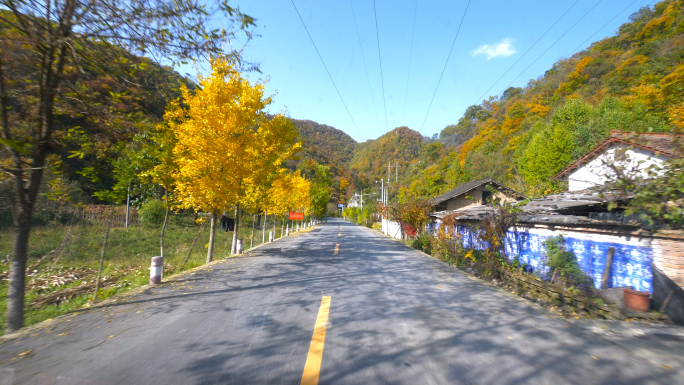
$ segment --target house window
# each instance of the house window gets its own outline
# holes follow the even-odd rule
[[[482,194],[482,204],[486,204],[487,202],[491,200],[491,195],[492,195],[490,191],[483,191]]]

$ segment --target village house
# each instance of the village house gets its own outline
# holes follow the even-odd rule
[[[359,207],[359,209],[362,205],[362,196],[355,194],[350,198],[348,202],[347,207],[352,208]]]
[[[468,207],[480,206],[496,199],[502,202],[507,202],[511,203],[525,199],[523,195],[505,186],[491,178],[487,178],[464,183],[441,195],[436,197],[432,200],[435,212],[452,211]]]
[[[663,133],[633,133],[618,131],[612,131],[610,137],[596,147],[587,154],[557,174],[553,179],[560,180],[568,180],[568,191],[578,191],[605,184],[612,172],[610,165],[616,166],[633,173],[646,177],[646,170],[652,166],[662,166],[668,159],[682,155],[678,149],[677,136]]]

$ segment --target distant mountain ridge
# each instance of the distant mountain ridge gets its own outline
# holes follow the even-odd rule
[[[405,168],[410,164],[420,157],[424,145],[428,139],[423,137],[420,133],[407,127],[398,127],[374,140],[369,140],[356,146],[356,150],[349,164],[349,171],[363,184],[368,185],[379,179],[387,179],[388,169],[390,162],[394,168],[397,164]],[[397,174],[397,170],[392,168],[391,172],[393,180]]]
[[[343,131],[327,125],[318,123],[310,120],[300,120],[291,118],[290,120],[294,123],[303,143],[303,148],[304,156],[315,159],[318,163],[326,165],[332,164],[346,168],[353,155],[357,142]]]
[[[454,116],[455,123],[444,128],[437,139],[427,138],[406,127],[400,127],[376,139],[357,144],[340,131],[328,126],[329,136],[305,133],[314,149],[313,154],[321,159],[333,159],[348,171],[356,192],[375,185],[374,180],[387,177],[387,162],[399,164],[399,184],[407,195],[435,196],[470,180],[491,177],[529,196],[543,195],[566,188],[552,177],[606,138],[612,130],[639,132],[684,132],[684,0],[665,0],[642,8],[620,27],[615,35],[593,43],[590,47],[567,58],[561,58],[545,73],[529,81],[525,87],[508,87],[501,96],[492,96],[477,105],[470,106],[460,118]],[[338,140],[334,134],[348,141],[329,146],[328,139]]]

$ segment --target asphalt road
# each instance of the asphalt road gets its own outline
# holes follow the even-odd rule
[[[549,314],[535,305],[475,279],[366,228],[331,219],[308,234],[286,238],[251,252],[247,257],[229,259],[98,308],[59,318],[18,338],[6,339],[0,344],[0,383],[73,384],[299,384],[306,368],[317,370],[315,346],[323,349],[318,373],[320,384],[684,384],[681,374],[652,360],[644,360],[625,349]],[[330,297],[327,322],[318,322],[323,297]]]

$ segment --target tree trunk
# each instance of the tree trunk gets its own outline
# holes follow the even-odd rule
[[[60,43],[47,50],[43,55],[43,64],[39,66],[40,92],[38,99],[38,110],[36,114],[37,128],[27,167],[25,159],[12,147],[4,145],[10,154],[12,173],[15,181],[13,223],[14,236],[10,264],[10,278],[7,301],[6,333],[11,333],[24,326],[24,305],[26,268],[28,255],[28,244],[31,227],[31,219],[38,196],[46,159],[51,150],[54,125],[54,105],[57,91],[65,66],[68,44]],[[7,140],[12,140],[8,119],[8,101],[4,71],[0,61],[0,121],[2,126],[0,137]],[[75,6],[68,5],[61,11],[63,20],[71,20],[76,8]],[[68,22],[60,26],[61,36],[66,42],[71,34],[71,24]]]
[[[164,251],[164,240],[165,230],[167,225],[169,213],[169,208],[168,192],[168,188],[165,188],[166,192],[165,193],[166,207],[165,216],[161,232],[160,241],[160,251],[162,259],[162,267],[161,276],[162,280],[164,275],[163,271],[164,269],[163,267],[165,263],[164,256],[165,256]]]
[[[255,216],[253,213],[253,219],[251,235],[250,242],[250,250],[253,246],[254,231],[255,221]]]
[[[262,244],[265,243],[265,232],[267,219],[267,215],[264,215],[264,220],[262,226]]]
[[[273,238],[275,241],[276,237],[276,233],[277,219],[277,215],[274,214],[273,232]]]
[[[218,216],[216,213],[212,213],[211,221],[210,226],[210,234],[208,250],[206,263],[210,263],[212,261],[213,255],[214,245],[214,241],[216,229],[216,225]]]
[[[111,211],[110,217],[107,223],[106,228],[102,249],[97,277],[96,282],[95,292],[93,296],[93,302],[92,300],[93,306],[97,301],[97,296],[100,286],[101,273],[102,273],[104,261],[109,232],[114,215],[114,210]]]
[[[237,250],[237,244],[239,225],[239,204],[235,206],[234,214],[235,218],[235,224],[234,231],[232,239],[231,250],[230,255],[232,255],[236,254]]]
[[[30,213],[22,212],[16,216],[13,242],[10,268],[7,309],[6,316],[6,333],[11,333],[18,330],[24,326],[24,307],[25,283],[28,243],[30,231]]]
[[[187,263],[191,255],[197,241],[203,230],[206,225],[206,221],[204,221],[204,222],[201,226],[197,234],[192,243],[188,253],[182,265],[180,265],[184,267]]]

